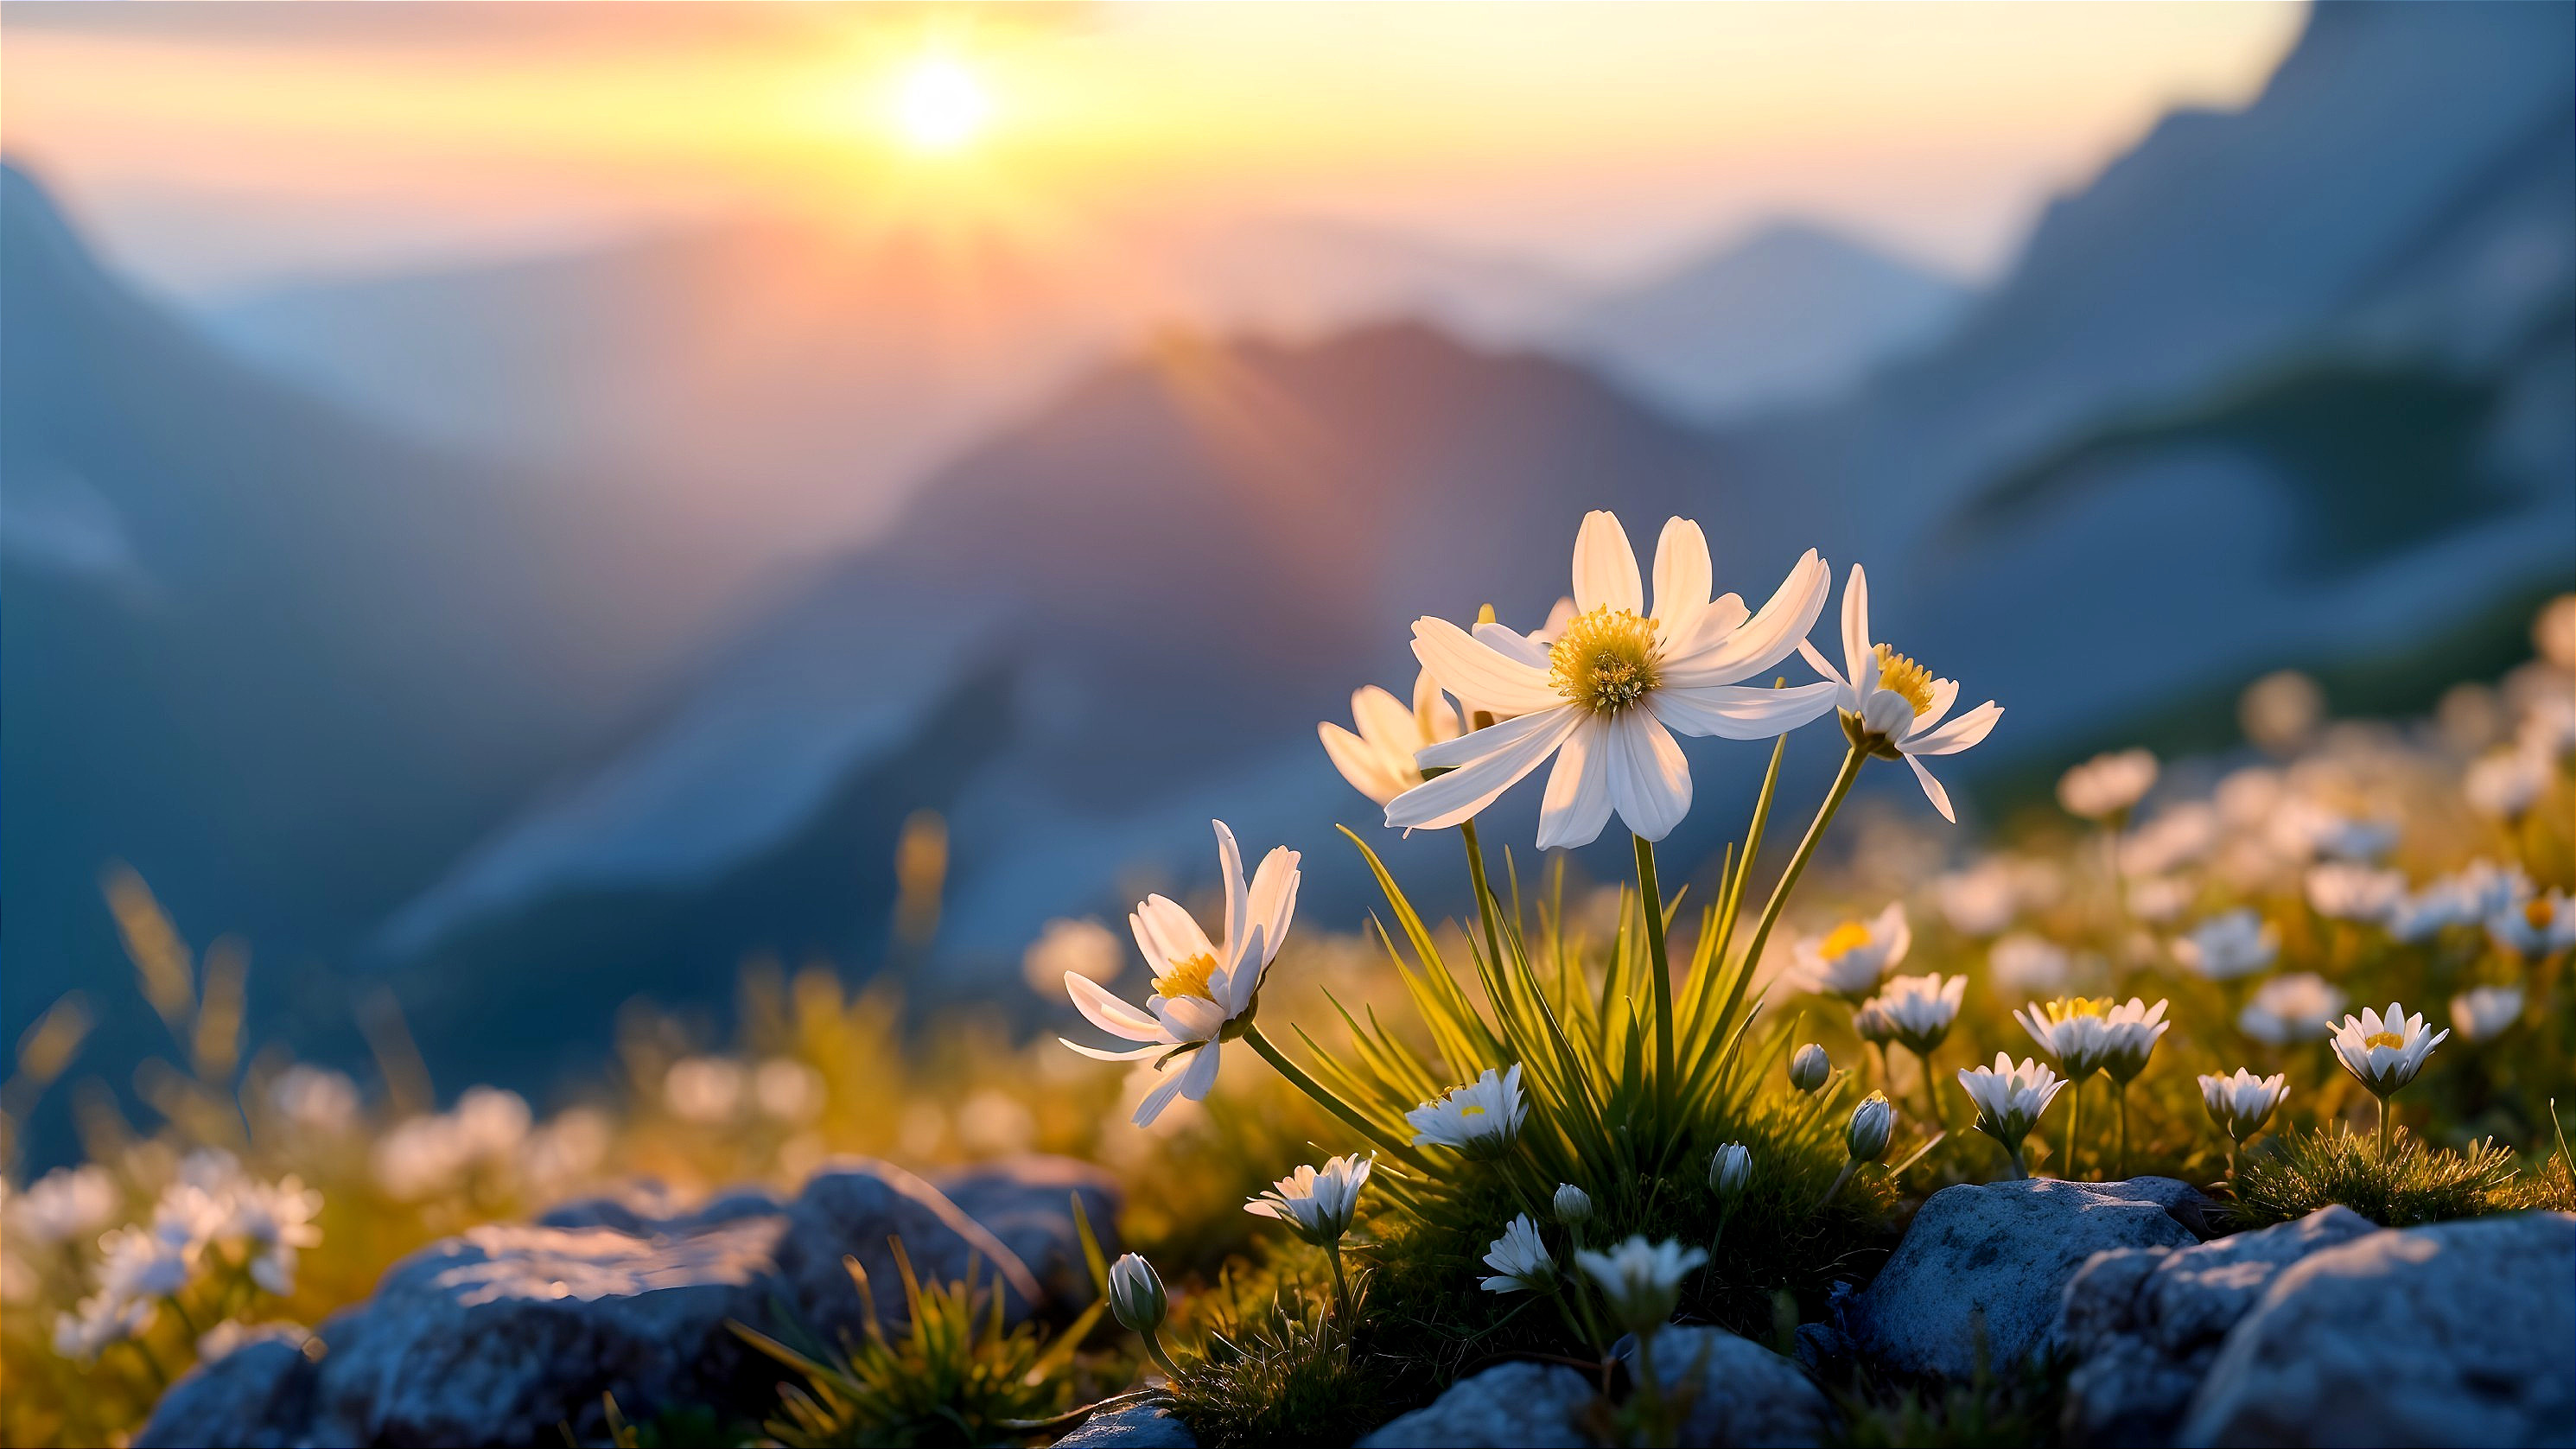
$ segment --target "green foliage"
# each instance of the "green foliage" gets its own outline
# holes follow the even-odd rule
[[[972,1265],[965,1281],[923,1287],[898,1241],[894,1246],[908,1307],[909,1325],[900,1339],[884,1334],[866,1273],[853,1257],[844,1259],[866,1305],[866,1335],[820,1360],[736,1322],[737,1335],[805,1376],[806,1384],[781,1387],[781,1413],[763,1426],[772,1438],[791,1449],[819,1449],[823,1446],[975,1446],[1024,1442],[1030,1422],[1055,1416],[1069,1407],[1072,1385],[1068,1371],[1073,1353],[1106,1305],[1096,1303],[1050,1346],[1032,1324],[1005,1329],[1001,1294],[979,1288]]]
[[[2325,1206],[2338,1203],[2385,1227],[2402,1227],[2481,1215],[2500,1206],[2494,1195],[2515,1175],[2515,1155],[2488,1142],[2472,1142],[2465,1151],[2430,1148],[2412,1134],[2398,1128],[2387,1160],[2382,1162],[2375,1141],[2337,1125],[2282,1133],[2244,1156],[2235,1182],[2238,1220],[2251,1228],[2297,1219]]]
[[[1243,1290],[1220,1291],[1206,1307],[1204,1351],[1184,1357],[1182,1375],[1169,1389],[1171,1412],[1190,1426],[1202,1443],[1222,1449],[1228,1446],[1294,1442],[1347,1443],[1399,1412],[1405,1361],[1372,1349],[1372,1335],[1347,1333],[1331,1317],[1329,1290],[1306,1291],[1304,1283],[1274,1284],[1266,1302],[1249,1304]],[[1353,1319],[1367,1323],[1368,1273],[1352,1276]]]
[[[2006,1375],[1994,1374],[1980,1353],[1975,1374],[1966,1382],[1907,1382],[1878,1378],[1864,1369],[1854,1370],[1848,1382],[1828,1387],[1842,1410],[1843,1428],[1836,1442],[1843,1445],[1916,1449],[1936,1446],[2042,1446],[2060,1443],[2059,1428],[2069,1364],[2054,1358],[2039,1358]]]

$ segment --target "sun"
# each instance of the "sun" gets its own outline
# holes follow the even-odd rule
[[[983,84],[971,70],[953,57],[933,54],[917,58],[902,72],[896,88],[895,119],[903,139],[916,150],[929,153],[955,152],[971,143],[983,130],[991,114],[991,103]]]

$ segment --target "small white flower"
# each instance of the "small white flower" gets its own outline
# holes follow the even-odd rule
[[[2305,874],[2305,893],[2311,908],[2324,918],[2380,923],[2405,899],[2408,884],[2403,873],[2341,861],[2316,865]]]
[[[2059,1069],[2072,1083],[2080,1083],[2105,1066],[2112,1048],[2107,1014],[2114,1003],[2108,998],[2065,997],[2015,1010],[2014,1016],[2043,1051],[2055,1060]]]
[[[2103,820],[2124,814],[2135,806],[2153,785],[2159,771],[2156,757],[2144,748],[2102,754],[2067,771],[2056,786],[2059,803],[2071,814],[2088,820]]]
[[[1357,733],[1326,721],[1318,726],[1320,738],[1334,765],[1353,787],[1382,807],[1424,781],[1416,756],[1428,746],[1459,737],[1464,732],[1458,713],[1427,668],[1418,674],[1409,710],[1388,691],[1371,684],[1352,695],[1351,706]]]
[[[1163,1323],[1168,1311],[1167,1293],[1161,1279],[1148,1260],[1132,1252],[1123,1255],[1111,1266],[1108,1276],[1108,1297],[1112,1314],[1129,1331],[1150,1336]]]
[[[1811,1042],[1800,1047],[1791,1060],[1788,1070],[1791,1085],[1801,1093],[1811,1094],[1821,1088],[1830,1077],[1831,1065],[1828,1055],[1820,1044]]]
[[[192,1237],[187,1229],[174,1224],[171,1231],[130,1226],[109,1230],[100,1240],[102,1259],[99,1270],[100,1294],[113,1304],[155,1300],[182,1292],[194,1277],[204,1240]]]
[[[2525,999],[2523,990],[2512,986],[2491,986],[2475,988],[2454,997],[2450,1004],[2451,1019],[2465,1041],[2476,1042],[2485,1041],[2501,1033],[2520,1019]]]
[[[1653,1243],[1636,1234],[1608,1252],[1578,1251],[1575,1260],[1599,1287],[1615,1319],[1632,1332],[1647,1334],[1669,1321],[1678,1302],[1682,1280],[1708,1260],[1706,1251],[1697,1247],[1685,1248],[1672,1239]]]
[[[1406,1122],[1415,1129],[1413,1144],[1447,1146],[1479,1159],[1499,1156],[1516,1138],[1528,1108],[1521,1087],[1521,1064],[1515,1063],[1503,1074],[1489,1067],[1476,1079],[1406,1113]]]
[[[672,1064],[665,1074],[663,1099],[673,1115],[683,1120],[704,1125],[721,1125],[731,1121],[737,1114],[745,1094],[745,1074],[740,1064],[726,1057],[703,1056],[685,1058]]]
[[[1481,1279],[1482,1290],[1499,1293],[1524,1291],[1543,1292],[1553,1287],[1558,1269],[1534,1222],[1526,1213],[1515,1216],[1501,1236],[1492,1242],[1483,1260],[1496,1274]]]
[[[2018,1163],[2023,1142],[2067,1083],[2045,1066],[2027,1058],[2016,1067],[2008,1055],[1999,1051],[1992,1066],[1961,1070],[1957,1076],[1963,1090],[1977,1109],[1976,1129],[1999,1142]]]
[[[2262,1079],[2241,1067],[2231,1076],[2199,1075],[2205,1109],[2214,1124],[2240,1144],[2264,1127],[2287,1093],[2286,1076],[2278,1074]]]
[[[1749,1149],[1741,1143],[1730,1142],[1720,1146],[1712,1156],[1709,1172],[1709,1185],[1721,1199],[1731,1203],[1742,1196],[1749,1181],[1753,1161]]]
[[[1472,632],[1427,616],[1413,626],[1415,654],[1440,685],[1471,709],[1489,710],[1502,722],[1423,749],[1418,765],[1447,770],[1389,803],[1385,823],[1402,829],[1450,826],[1470,818],[1554,755],[1542,802],[1538,848],[1576,847],[1596,839],[1614,810],[1633,834],[1660,841],[1688,813],[1691,774],[1673,733],[1747,740],[1772,738],[1809,722],[1834,706],[1835,688],[1825,683],[1773,689],[1740,683],[1768,671],[1792,651],[1817,617],[1830,590],[1830,569],[1811,549],[1757,615],[1733,593],[1711,600],[1712,570],[1704,534],[1695,522],[1672,518],[1661,533],[1654,564],[1654,611],[1650,616],[1635,552],[1614,514],[1598,510],[1586,516],[1574,547],[1572,581],[1577,614],[1552,643],[1542,644],[1496,623],[1479,623]]]
[[[1963,975],[1946,977],[1934,974],[1888,979],[1879,995],[1863,1006],[1862,1011],[1880,1016],[1890,1037],[1921,1056],[1928,1056],[1946,1037],[1961,1008],[1967,978]]]
[[[2315,973],[2290,973],[2264,981],[2238,1017],[2238,1028],[2246,1035],[2275,1047],[2323,1038],[2331,1033],[2333,1016],[2342,1011],[2347,1001],[2343,993]]]
[[[77,1313],[64,1313],[57,1316],[53,1345],[58,1356],[81,1361],[93,1360],[105,1347],[142,1333],[158,1316],[155,1303],[147,1299],[120,1299],[103,1292],[79,1301]]]
[[[2013,933],[1998,939],[1989,950],[1989,964],[1998,986],[2024,991],[2053,992],[2063,987],[2072,963],[2065,949],[2041,937],[2027,933]]]
[[[2553,890],[2545,894],[2534,894],[2491,911],[2485,922],[2488,934],[2497,944],[2533,962],[2576,944],[2576,910],[2565,891]]]
[[[1352,1154],[1329,1159],[1321,1169],[1303,1164],[1246,1205],[1246,1212],[1287,1222],[1300,1238],[1316,1246],[1328,1246],[1340,1240],[1348,1231],[1362,1190],[1375,1161]]]
[[[1893,1106],[1883,1094],[1874,1091],[1854,1108],[1846,1129],[1846,1144],[1849,1157],[1856,1162],[1879,1161],[1886,1152],[1893,1128]]]
[[[2365,1007],[2358,1017],[2347,1017],[2333,1032],[2332,1047],[2342,1066],[2375,1095],[2385,1100],[2415,1079],[2432,1050],[2450,1035],[2450,1031],[2430,1032],[2421,1015],[2407,1016],[2400,1005],[2392,1001],[2384,1015]]]
[[[1088,977],[1068,972],[1064,983],[1076,1008],[1097,1028],[1143,1045],[1129,1050],[1103,1050],[1063,1040],[1074,1052],[1103,1061],[1153,1060],[1159,1072],[1174,1058],[1188,1055],[1191,1064],[1143,1098],[1132,1121],[1149,1127],[1176,1097],[1202,1101],[1216,1081],[1223,1041],[1240,1034],[1256,1005],[1262,978],[1289,930],[1300,880],[1299,853],[1280,846],[1269,852],[1247,889],[1235,835],[1221,820],[1214,825],[1225,892],[1224,935],[1214,943],[1184,908],[1160,894],[1148,897],[1129,918],[1139,948],[1157,971],[1147,1013],[1116,997]]]
[[[2102,1069],[2117,1083],[2125,1084],[2142,1072],[2160,1038],[2172,1025],[2162,1019],[2168,1003],[2161,999],[2150,1008],[2135,996],[2124,1004],[2113,1008],[2105,1015],[2105,1052]]]
[[[2202,802],[2184,802],[2165,807],[2121,840],[2118,853],[2122,874],[2137,877],[2165,875],[2205,857],[2215,845],[2220,833],[2220,812]]]
[[[124,1199],[113,1173],[96,1163],[74,1168],[56,1168],[23,1191],[10,1197],[5,1218],[11,1236],[23,1243],[46,1247],[83,1240],[95,1235],[117,1216]]]
[[[2165,925],[2179,918],[2192,905],[2197,893],[2189,880],[2175,876],[2154,876],[2134,880],[2127,887],[2126,900],[2129,913],[2142,922],[2152,925]]]
[[[1560,1183],[1553,1197],[1553,1210],[1558,1221],[1569,1226],[1577,1226],[1590,1220],[1594,1213],[1594,1204],[1588,1193],[1572,1183]]]
[[[2013,864],[1998,857],[1988,857],[1967,870],[1945,874],[1933,882],[1937,906],[1952,928],[1965,936],[1991,936],[2009,927],[2023,907],[2021,884]]]
[[[820,1072],[804,1061],[780,1055],[763,1060],[752,1073],[753,1096],[763,1114],[780,1122],[801,1123],[817,1115],[825,1104],[826,1084]]]
[[[1833,995],[1857,1002],[1869,996],[1884,975],[1903,961],[1911,946],[1910,926],[1901,902],[1890,902],[1872,921],[1847,920],[1822,936],[1800,939],[1795,946],[1791,983],[1798,989],[1819,995]]]
[[[327,1135],[345,1134],[357,1125],[362,1103],[355,1083],[344,1073],[297,1063],[280,1073],[270,1089],[270,1100],[282,1117],[301,1130]]]
[[[299,1178],[291,1174],[271,1185],[247,1180],[231,1193],[227,1220],[217,1234],[222,1239],[244,1243],[254,1251],[248,1267],[255,1282],[266,1291],[281,1296],[291,1294],[299,1250],[319,1244],[323,1234],[314,1219],[322,1207],[322,1194],[304,1187]]]
[[[2469,803],[2481,813],[2511,822],[2519,820],[2536,803],[2549,786],[2550,762],[2535,752],[2518,748],[2509,748],[2488,754],[2470,765],[2463,776],[2462,791]]]
[[[2500,867],[2487,860],[2476,860],[2448,876],[2433,881],[2391,911],[2387,926],[2395,938],[2412,943],[2428,940],[2450,926],[2486,924],[2500,911],[2525,901],[2534,892],[2531,882],[2517,867]]]
[[[2276,957],[2279,946],[2279,930],[2249,908],[2240,908],[2207,920],[2172,944],[2175,957],[2183,966],[2212,981],[2233,980],[2265,969]]]
[[[1871,640],[1867,584],[1864,569],[1856,563],[1850,572],[1843,597],[1842,624],[1844,667],[1840,671],[1802,637],[1798,647],[1811,666],[1838,686],[1834,704],[1842,711],[1846,733],[1856,746],[1884,758],[1905,760],[1926,795],[1945,818],[1955,823],[1956,816],[1946,791],[1922,763],[1922,758],[1955,754],[1977,745],[1991,732],[2004,710],[1992,700],[1943,723],[1958,695],[1957,681],[1935,678],[1919,663]]]

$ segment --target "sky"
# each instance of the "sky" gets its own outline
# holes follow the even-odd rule
[[[1777,215],[1821,220],[1952,274],[1975,279],[1999,270],[2050,195],[2077,185],[2175,105],[2237,106],[2252,98],[2294,38],[2304,12],[2289,4],[1181,5],[971,6],[30,5],[0,5],[0,148],[51,184],[117,262],[164,292],[210,298],[309,277],[410,270],[578,248],[657,228],[753,214],[866,228],[1009,229],[1025,236],[1138,224],[1196,226],[1262,219],[1324,219],[1540,264],[1586,282],[1635,277]]]

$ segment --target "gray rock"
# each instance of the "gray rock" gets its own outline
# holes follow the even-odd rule
[[[219,1358],[202,1362],[180,1377],[165,1393],[133,1443],[140,1449],[158,1449],[162,1446],[205,1446],[209,1449],[269,1449],[294,1443],[293,1431],[308,1418],[316,1368],[300,1333],[254,1331],[253,1336]]]
[[[1976,1370],[1981,1337],[1988,1364],[1999,1371],[2056,1346],[2060,1305],[2066,1285],[2092,1254],[2112,1249],[2187,1246],[2198,1240],[2175,1211],[2196,1215],[2199,1195],[2184,1183],[2160,1177],[2099,1184],[2040,1179],[1947,1187],[1924,1202],[1897,1249],[1870,1287],[1841,1301],[1842,1328],[1859,1354],[1886,1369],[1966,1379]]]
[[[725,1224],[684,1236],[644,1238],[611,1230],[488,1225],[433,1245],[393,1266],[364,1308],[325,1325],[310,1439],[327,1443],[415,1444],[560,1442],[559,1424],[596,1434],[604,1392],[639,1421],[671,1407],[758,1397],[755,1385],[776,1378],[727,1327],[728,1320],[762,1322],[773,1252],[786,1222],[772,1215]]]
[[[1826,1323],[1798,1324],[1793,1337],[1793,1350],[1797,1362],[1811,1374],[1824,1375],[1838,1372],[1848,1366],[1852,1350],[1848,1339],[1833,1325]]]
[[[1499,1449],[1576,1444],[1588,1441],[1576,1420],[1597,1396],[1597,1385],[1575,1369],[1559,1364],[1511,1360],[1456,1381],[1428,1406],[1394,1419],[1357,1442],[1361,1449],[1407,1449],[1411,1446],[1494,1446]]]
[[[1108,1260],[1119,1255],[1116,1220],[1122,1194],[1114,1177],[1094,1165],[1068,1158],[1026,1155],[986,1163],[938,1178],[937,1188],[968,1217],[985,1227],[1029,1269],[1054,1302],[1087,1307],[1093,1292],[1070,1205],[1076,1197]]]
[[[1187,1426],[1157,1405],[1140,1404],[1092,1417],[1055,1442],[1057,1449],[1196,1449],[1198,1441]]]
[[[2064,1424],[2071,1440],[2103,1446],[2138,1446],[2168,1443],[2228,1332],[2249,1312],[2280,1273],[2313,1253],[2379,1231],[2371,1222],[2341,1206],[2329,1206],[2295,1222],[2191,1247],[2127,1249],[2097,1253],[2079,1270],[2066,1289],[2058,1337],[2073,1361]]]
[[[2576,1214],[2527,1212],[2368,1235],[2312,1254],[2280,1274],[2228,1336],[2191,1404],[2177,1442],[2194,1445],[2576,1445]]]
[[[863,1299],[842,1259],[853,1256],[866,1273],[880,1320],[889,1330],[908,1320],[894,1240],[899,1240],[917,1278],[925,1284],[964,1280],[975,1266],[979,1284],[1003,1283],[1007,1318],[1024,1319],[1045,1296],[1043,1286],[1017,1253],[929,1182],[893,1164],[863,1159],[840,1159],[815,1173],[787,1210],[787,1229],[777,1246],[777,1272],[785,1296],[801,1320],[829,1343],[841,1332],[863,1334],[866,1321]]]
[[[570,1229],[604,1227],[638,1236],[673,1236],[733,1221],[784,1213],[784,1204],[763,1187],[734,1188],[696,1207],[687,1207],[662,1183],[649,1178],[632,1181],[611,1194],[559,1204],[537,1217],[536,1226]]]
[[[1802,1446],[1824,1443],[1835,1427],[1835,1414],[1823,1393],[1793,1361],[1723,1329],[1712,1327],[1669,1327],[1656,1334],[1653,1357],[1656,1377],[1669,1393],[1695,1381],[1694,1398],[1678,1439],[1685,1446],[1722,1445]]]

